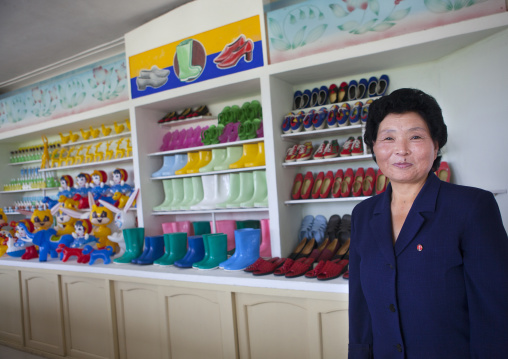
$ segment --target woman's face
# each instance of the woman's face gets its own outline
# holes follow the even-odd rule
[[[401,114],[388,114],[379,125],[377,137],[374,143],[373,148],[376,157],[377,163],[384,174],[394,183],[420,183],[425,181],[435,159],[436,159],[438,150],[438,143],[432,140],[427,124],[419,114],[414,112],[409,112]]]

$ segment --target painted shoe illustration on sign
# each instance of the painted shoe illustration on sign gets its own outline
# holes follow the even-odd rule
[[[204,69],[206,61],[206,52],[204,46],[199,41],[192,39],[188,39],[179,43],[176,48],[176,52],[174,60],[174,70],[177,77],[183,82],[190,82],[196,80],[202,73]]]
[[[150,70],[141,69],[139,75],[136,80],[136,84],[139,91],[143,91],[148,87],[158,88],[164,85],[168,81],[168,77],[170,73],[170,71],[166,69],[160,69],[154,64]]]
[[[246,39],[245,35],[241,34],[238,38],[231,43],[226,45],[222,51],[214,60],[214,61],[219,69],[227,69],[236,66],[241,59],[243,57],[246,62],[251,62],[253,57],[252,53],[254,49],[254,42],[250,39]]]

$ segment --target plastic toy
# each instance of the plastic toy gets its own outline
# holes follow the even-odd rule
[[[98,241],[96,237],[91,235],[90,234],[92,230],[92,226],[91,222],[87,219],[81,219],[75,221],[73,228],[73,232],[61,237],[60,243],[63,243],[70,248],[83,248],[83,246],[92,243],[97,243]]]
[[[116,145],[115,154],[114,158],[122,158],[126,156],[126,150],[120,148],[122,141],[123,143],[124,138],[120,138],[117,142]]]
[[[127,118],[125,124],[129,132],[130,130],[131,132],[130,120],[128,119]]]
[[[97,259],[102,259],[105,265],[111,263],[111,258],[114,254],[114,249],[110,246],[105,247],[107,248],[102,249],[94,250],[91,246],[87,245],[82,249],[82,254],[86,255],[90,255],[90,258],[89,265],[93,265]]]
[[[70,135],[66,136],[65,136],[61,133],[59,133],[61,140],[62,144],[67,144],[70,140]]]
[[[16,241],[10,241],[9,239],[7,254],[13,257],[21,257],[21,259],[28,260],[28,259],[37,258],[38,256],[37,250],[33,243],[33,234],[27,226],[27,224],[20,221],[16,227],[16,231],[15,235],[17,239]]]
[[[119,134],[124,131],[125,127],[125,125],[118,125],[117,122],[114,122],[114,130],[116,134]]]
[[[90,127],[90,130],[92,138],[97,138],[100,134],[101,131],[97,128],[98,129],[94,129],[91,125]]]
[[[62,203],[58,203],[51,208],[51,213],[55,216],[56,220],[56,224],[54,228],[55,228],[57,236],[61,236],[69,234],[69,235],[73,233],[76,220],[61,210]]]
[[[105,125],[103,124],[101,125],[102,133],[104,136],[108,136],[111,133],[112,129],[110,128],[105,127]]]
[[[112,159],[114,155],[114,151],[109,148],[113,142],[114,141],[110,141],[106,142],[106,148],[104,158],[104,160],[108,160]]]
[[[127,157],[133,156],[132,155],[132,147],[130,142],[130,138],[127,138],[126,143],[126,153]]]
[[[132,191],[132,187],[128,184],[126,182],[128,178],[128,175],[125,169],[117,168],[113,171],[112,176],[113,179],[110,182],[111,187],[110,192],[114,194],[116,192],[120,192],[123,194],[128,194]]]
[[[56,236],[56,231],[53,227],[48,229],[40,230],[38,232],[34,233],[32,242],[39,247],[39,261],[43,262],[47,261],[48,254],[53,258],[57,258],[58,254],[56,250],[60,242],[55,241],[51,241],[51,237]]]
[[[74,157],[72,154],[75,148],[75,146],[70,146],[72,147],[69,147],[65,157],[62,161],[62,166],[72,166],[74,163]]]
[[[58,151],[58,153],[52,162],[52,167],[60,167],[62,166],[62,162],[64,161],[67,150],[67,148],[63,147]]]
[[[70,130],[69,137],[70,135],[70,140],[71,142],[75,142],[79,140],[79,134],[73,134],[72,130],[71,132]]]
[[[44,169],[49,167],[50,165],[49,158],[50,160],[48,146],[48,141],[46,136],[40,136],[42,137],[43,145],[43,151],[41,159],[41,169]]]
[[[2,227],[8,225],[8,219],[5,213],[4,214],[4,210],[0,208],[0,227]]]
[[[93,162],[94,158],[94,156],[90,151],[93,145],[88,145],[87,148],[85,155],[85,163],[88,163]]]
[[[105,171],[99,170],[95,170],[91,175],[91,181],[89,185],[90,189],[90,192],[92,192],[95,201],[96,201],[105,196],[108,192],[110,187],[107,183],[107,175]]]
[[[84,146],[82,145],[76,150],[76,154],[74,156],[74,164],[76,165],[80,164],[84,162],[84,155],[81,154],[82,149],[83,151]]]
[[[104,157],[104,153],[99,151],[100,146],[101,148],[102,142],[99,142],[99,143],[95,145],[95,150],[94,154],[93,161],[102,161]]]
[[[58,164],[58,155],[60,151],[60,150],[57,146],[52,152],[50,158],[50,167],[52,168],[57,166]]]
[[[80,134],[81,132],[82,137],[84,140],[88,140],[90,138],[91,134],[91,133],[92,127],[90,131],[85,131],[82,129],[80,129]]]
[[[108,239],[115,243],[119,245],[119,256],[123,256],[126,250],[126,246],[123,231],[125,229],[136,228],[136,220],[134,212],[129,212],[129,210],[134,203],[136,198],[139,193],[139,189],[137,189],[132,192],[127,201],[122,209],[116,207],[108,203],[103,200],[99,200],[100,204],[107,208],[112,212],[115,213],[114,219],[114,223],[118,229],[118,231],[116,231],[112,234],[108,236]]]
[[[61,255],[61,261],[66,262],[70,257],[75,256],[77,257],[77,262],[80,263],[88,263],[90,259],[90,255],[86,255],[82,253],[83,248],[70,248],[65,245],[66,244],[60,243],[55,251]]]

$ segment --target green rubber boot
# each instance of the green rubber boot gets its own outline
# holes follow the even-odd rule
[[[214,235],[212,234],[203,234],[202,237],[203,237],[204,249],[204,256],[202,260],[198,262],[192,264],[192,267],[195,268],[199,268],[198,266],[205,263],[208,260],[210,252],[209,251],[209,237]]]
[[[254,171],[253,173],[254,191],[252,197],[248,201],[240,203],[240,207],[245,208],[255,207],[255,203],[262,202],[267,196],[266,171]]]
[[[165,195],[165,199],[163,203],[153,208],[154,211],[170,211],[171,209],[170,205],[173,199],[172,180],[163,180],[163,187]]]
[[[177,210],[182,202],[184,198],[184,183],[182,178],[176,178],[172,180],[172,187],[173,199],[169,206],[168,207],[172,210]]]
[[[131,263],[132,260],[138,257],[142,254],[143,250],[144,236],[144,228],[131,228],[129,229],[124,229],[122,232],[126,246],[126,249],[124,255],[120,257],[113,260],[114,263],[119,264]]]
[[[214,167],[215,172],[216,171],[225,170],[229,170],[229,166],[242,158],[243,154],[243,147],[241,146],[232,146],[226,148],[226,157],[222,164],[220,164]]]
[[[207,259],[204,263],[200,263],[196,267],[202,270],[209,270],[214,269],[219,267],[219,264],[227,260],[227,235],[222,233],[217,233],[208,237],[208,252],[209,254]]]
[[[179,69],[179,73],[178,78],[183,82],[191,81],[195,79],[200,75],[203,70],[201,66],[197,65],[192,65],[192,57],[193,39],[187,39],[178,44],[176,48],[176,53],[178,61]]]
[[[255,229],[260,229],[261,225],[259,220],[246,220],[244,221],[236,221],[237,230],[238,229],[250,228]]]
[[[240,173],[230,173],[229,176],[230,185],[229,192],[227,199],[224,202],[216,204],[217,209],[218,208],[227,208],[228,203],[233,203],[233,202],[238,196],[240,192]]]
[[[177,232],[175,233],[168,233],[167,235],[169,238],[169,255],[161,266],[166,266],[173,265],[174,262],[181,259],[186,255],[187,251],[187,232]],[[166,237],[166,234],[163,236]]]
[[[200,173],[213,171],[215,166],[217,166],[221,164],[225,161],[226,157],[227,150],[225,149],[212,149],[212,158],[210,162],[205,166],[200,168],[199,171]]]
[[[227,203],[226,208],[239,208],[241,204],[249,201],[252,197],[254,193],[254,177],[252,172],[240,172],[240,190],[237,198],[232,201]]]
[[[208,221],[199,221],[195,222],[192,222],[193,227],[194,231],[194,235],[197,236],[211,233],[211,229],[210,222]]]
[[[170,255],[170,240],[169,233],[163,236],[165,252],[164,252],[163,256],[153,262],[154,265],[160,265],[165,266],[171,264],[168,264]]]
[[[204,197],[204,192],[202,180],[202,177],[192,177],[191,180],[192,180],[193,196],[191,201],[185,207],[185,209],[190,209],[190,207],[195,205],[203,201]],[[184,209],[183,206],[182,209]]]
[[[190,205],[189,205],[193,198],[193,184],[192,177],[185,177],[187,178],[183,178],[183,198],[177,209],[182,210],[191,208],[190,207]]]

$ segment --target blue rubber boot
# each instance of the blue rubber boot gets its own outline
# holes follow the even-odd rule
[[[204,251],[204,256],[202,260],[194,263],[192,265],[193,268],[199,268],[200,265],[206,262],[209,258],[210,252],[209,241],[209,237],[213,235],[214,234],[203,234],[202,237],[203,237]]]
[[[175,156],[171,155],[173,156],[164,156],[163,160],[163,164],[161,168],[157,171],[152,174],[152,177],[162,177],[174,175],[174,172],[172,172],[172,167],[174,166],[175,160]]]
[[[234,255],[224,262],[220,263],[219,267],[229,271],[236,271],[244,269],[255,262],[260,256],[260,229],[245,228],[235,231],[235,241],[236,247]]]
[[[188,161],[188,157],[187,153],[183,153],[185,154],[176,154],[175,157],[174,164],[169,172],[171,174],[167,174],[167,176],[170,176],[175,175],[175,172],[181,169],[186,165]]]
[[[186,255],[180,260],[174,262],[174,266],[181,268],[191,268],[193,264],[202,260],[205,254],[203,236],[188,236],[188,250]]]
[[[138,264],[138,260],[143,260],[148,254],[150,250],[151,242],[151,237],[145,237],[145,241],[144,239],[145,245],[143,251],[140,256],[132,260],[131,263],[136,264]]]
[[[146,237],[146,240],[149,241],[150,245],[148,253],[142,258],[137,260],[137,264],[143,265],[147,265],[152,264],[158,259],[164,255],[164,236],[154,236],[152,237]]]

